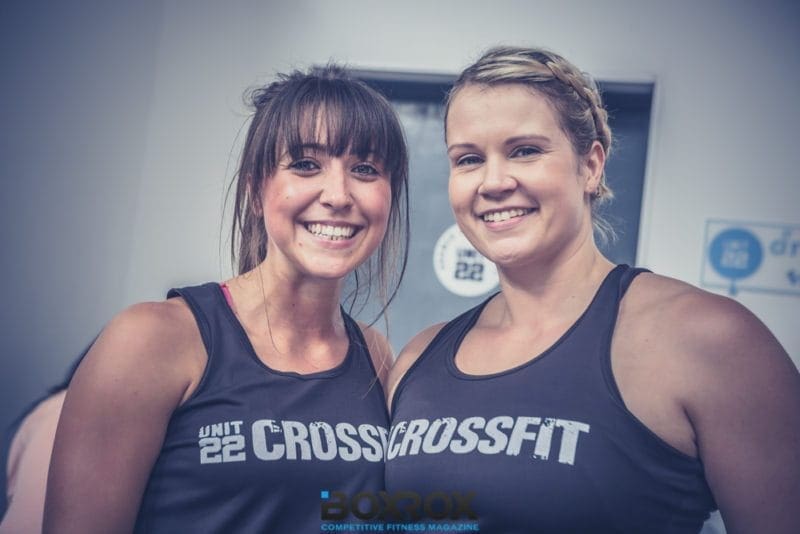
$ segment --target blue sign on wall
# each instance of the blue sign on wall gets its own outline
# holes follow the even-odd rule
[[[708,288],[725,289],[733,296],[740,291],[753,291],[800,296],[800,225],[759,223],[725,220],[708,220],[706,224],[704,257],[701,278],[701,285]]]

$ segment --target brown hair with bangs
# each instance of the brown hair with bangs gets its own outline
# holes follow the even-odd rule
[[[312,144],[323,144],[331,156],[338,157],[348,152],[363,158],[370,157],[380,162],[390,177],[391,203],[387,231],[377,251],[354,272],[350,292],[346,298],[352,311],[358,301],[364,306],[370,297],[373,284],[377,281],[381,306],[378,317],[382,314],[395,295],[406,266],[409,237],[408,222],[408,157],[405,139],[400,122],[390,104],[383,96],[360,81],[353,79],[343,67],[331,65],[278,75],[275,82],[251,91],[246,99],[254,110],[234,180],[236,191],[231,239],[231,257],[239,275],[252,270],[266,258],[268,238],[264,224],[261,202],[263,184],[276,170],[282,154],[288,153],[294,158],[302,157],[303,147]]]

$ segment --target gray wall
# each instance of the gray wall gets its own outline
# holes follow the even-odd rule
[[[162,11],[158,2],[130,4],[39,2],[5,2],[0,10],[0,96],[0,178],[3,184],[0,199],[0,242],[4,305],[0,307],[0,427],[5,428],[23,406],[61,378],[69,362],[124,303],[123,287],[130,261],[148,120],[152,99]]]

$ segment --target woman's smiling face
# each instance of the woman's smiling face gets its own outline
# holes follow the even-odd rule
[[[598,168],[602,171],[602,148],[597,145],[585,156],[579,157],[560,125],[556,112],[546,97],[521,84],[504,84],[495,86],[467,85],[459,90],[451,103],[447,121],[447,141],[450,166],[449,192],[452,209],[462,231],[477,249],[501,268],[552,260],[575,251],[592,236],[590,197],[599,182]]]
[[[271,262],[278,262],[285,273],[328,279],[341,279],[354,270],[372,254],[380,244],[386,232],[391,204],[391,183],[382,163],[347,152],[339,156],[332,156],[323,139],[321,143],[303,145],[301,157],[293,157],[287,152],[280,156],[276,171],[265,179],[262,192],[263,219],[268,236],[267,257]]]

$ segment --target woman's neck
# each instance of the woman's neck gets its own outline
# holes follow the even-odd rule
[[[602,255],[592,241],[590,246],[580,248],[576,253],[546,261],[532,262],[522,267],[507,268],[499,267],[500,283],[502,293],[497,304],[495,318],[499,324],[506,326],[528,323],[532,321],[541,322],[568,320],[573,319],[585,310],[605,277],[613,267],[612,263]]]
[[[343,333],[343,325],[339,302],[342,284],[342,280],[323,280],[295,275],[286,275],[275,268],[266,260],[251,271],[236,277],[229,282],[240,320],[247,325],[257,325],[253,329],[257,332],[261,330],[271,330],[271,335],[289,341],[319,339]]]

